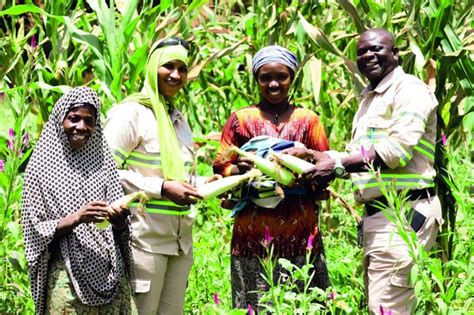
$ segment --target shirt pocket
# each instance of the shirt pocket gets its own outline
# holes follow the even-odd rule
[[[391,125],[391,121],[383,117],[375,116],[368,119],[366,126],[366,135],[365,140],[371,145],[376,143],[383,139],[388,137],[390,125]]]

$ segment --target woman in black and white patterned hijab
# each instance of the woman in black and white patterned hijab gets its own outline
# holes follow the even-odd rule
[[[92,89],[85,87],[77,87],[61,97],[55,105],[26,169],[22,205],[22,221],[32,294],[35,301],[36,313],[40,314],[75,309],[94,309],[104,310],[112,305],[117,309],[130,307],[130,290],[128,286],[130,279],[130,257],[128,214],[128,209],[115,207],[109,212],[109,204],[120,198],[123,193],[111,154],[103,137],[100,116],[100,103],[97,95]],[[113,224],[105,229],[99,229],[93,224],[106,218]],[[58,286],[61,282],[56,277],[62,277],[67,283],[66,288]],[[117,304],[117,299],[128,300]],[[73,304],[69,299],[76,300]]]

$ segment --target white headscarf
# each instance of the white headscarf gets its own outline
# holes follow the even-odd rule
[[[32,293],[35,303],[37,313],[42,314],[44,310],[48,272],[48,262],[50,257],[49,246],[52,241],[59,221],[68,215],[76,212],[84,205],[91,201],[104,200],[110,203],[120,198],[123,194],[113,159],[103,136],[100,118],[100,103],[97,95],[91,88],[77,87],[61,97],[55,105],[26,169],[22,203],[22,220],[25,243],[26,257],[28,262]],[[123,239],[117,244],[111,227],[103,230],[97,229],[93,223],[79,225],[59,240],[60,253],[65,263],[67,271],[78,297],[84,304],[94,306],[111,302],[119,286],[122,270],[122,258],[128,273],[131,256],[128,241],[129,228],[125,229]],[[65,117],[71,109],[86,104],[95,108],[97,115],[97,127],[83,148],[76,150],[70,146],[62,125]]]

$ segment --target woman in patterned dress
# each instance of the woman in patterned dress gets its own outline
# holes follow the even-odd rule
[[[123,196],[114,161],[103,137],[100,116],[100,103],[97,94],[89,87],[77,87],[63,95],[55,105],[26,169],[22,205],[22,221],[32,294],[37,314],[132,314],[132,295],[130,285],[130,271],[131,258],[130,249],[129,210],[122,207],[111,207],[111,203]],[[104,229],[97,228],[94,223],[102,221],[108,219],[112,225]]]
[[[249,304],[255,309],[261,296],[260,292],[268,289],[268,285],[260,275],[264,272],[259,258],[265,257],[267,250],[264,237],[266,231],[270,233],[275,256],[286,258],[300,266],[306,262],[305,256],[308,246],[307,242],[310,235],[315,236],[310,257],[315,273],[310,285],[324,289],[328,287],[329,283],[322,242],[318,230],[318,207],[314,200],[324,198],[324,194],[321,189],[313,187],[300,187],[304,192],[297,194],[285,193],[285,198],[274,208],[265,208],[252,203],[247,204],[235,217],[231,246],[231,277],[233,306],[237,308],[247,308]],[[328,142],[323,128],[316,114],[309,110],[289,104],[288,93],[297,65],[297,59],[291,52],[279,45],[264,47],[253,57],[253,72],[260,90],[261,102],[232,113],[223,130],[220,146],[214,165],[214,172],[226,176],[245,173],[253,166],[248,159],[240,158],[235,154],[228,155],[229,147],[233,145],[240,147],[255,137],[263,135],[281,139],[300,142],[310,149],[317,151],[328,151]],[[275,273],[282,271],[281,267],[277,267]]]

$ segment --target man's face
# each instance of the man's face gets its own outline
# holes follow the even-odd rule
[[[373,87],[374,87],[389,73],[398,66],[398,49],[394,45],[392,38],[389,34],[379,30],[369,30],[361,35],[357,43],[357,63],[359,71],[370,81]]]

